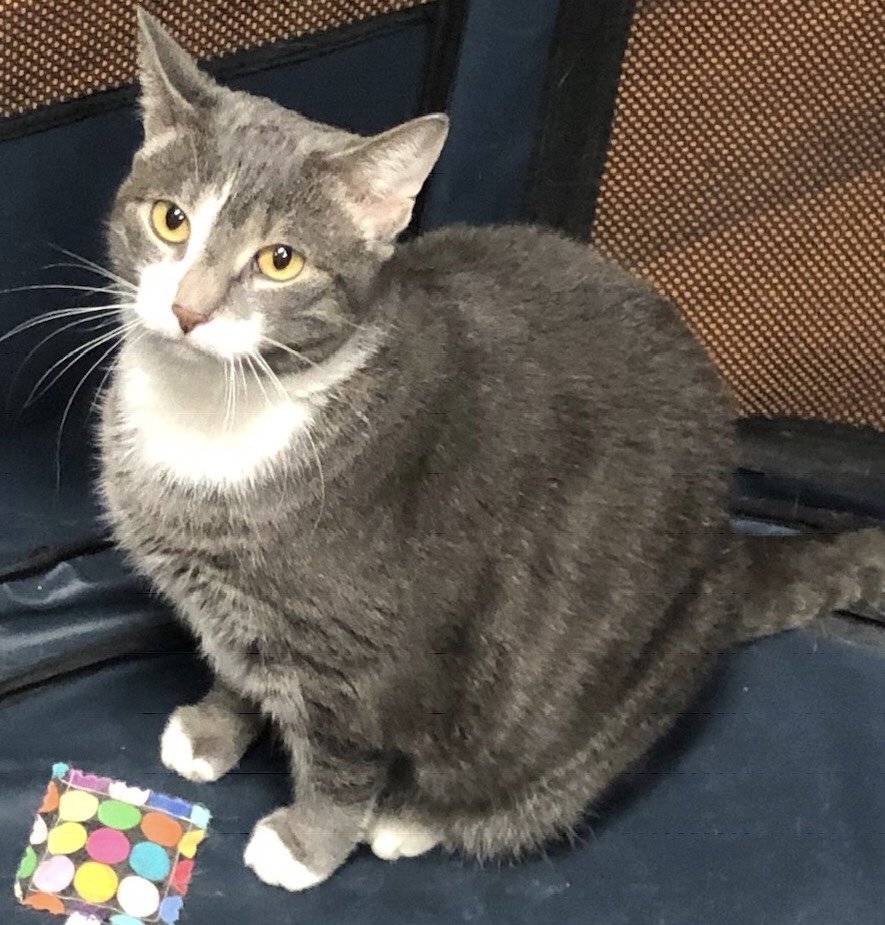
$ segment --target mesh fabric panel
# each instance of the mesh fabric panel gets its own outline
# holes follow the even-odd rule
[[[624,62],[612,138],[593,228],[593,240],[604,251],[649,279],[678,305],[713,357],[746,414],[799,416],[885,429],[885,15],[880,0],[638,0]]]
[[[68,100],[130,82],[135,75],[135,16],[133,0],[0,0],[0,118],[23,113],[47,104]],[[377,15],[422,5],[428,0],[208,0],[154,0],[141,4],[159,17],[186,49],[199,58],[211,58],[285,38],[299,37],[370,18]]]

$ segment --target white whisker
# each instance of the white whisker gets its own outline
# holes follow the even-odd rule
[[[0,343],[14,336],[39,325],[64,318],[83,315],[89,315],[100,317],[106,314],[116,314],[119,308],[128,307],[129,303],[112,303],[108,305],[71,308],[54,310],[22,322],[0,337]]]
[[[33,388],[24,404],[25,408],[29,407],[38,399],[48,392],[56,382],[68,372],[78,361],[92,350],[116,336],[137,326],[137,322],[129,322],[99,336],[76,348],[58,360],[42,375]],[[63,367],[41,391],[40,387],[59,365]]]
[[[56,489],[60,490],[61,472],[61,448],[63,432],[66,421],[77,395],[90,376],[101,364],[118,346],[125,333],[121,332],[108,350],[104,352],[97,362],[93,364],[81,378],[73,391],[66,404],[63,413],[56,440]]]
[[[238,386],[235,367],[232,359],[229,363],[229,372],[231,380],[231,409],[230,426],[233,427],[236,422],[237,398],[237,390]]]
[[[223,423],[223,429],[226,433],[229,431],[235,419],[236,393],[236,382],[234,371],[233,362],[229,360],[224,364],[225,376],[226,405]]]
[[[320,508],[312,530],[312,534],[317,529],[324,511],[326,500],[326,489],[324,472],[319,451],[308,424],[306,423],[304,433],[310,445],[317,468],[320,482]],[[254,354],[254,359],[267,374],[271,380],[286,399],[291,400],[291,397],[263,356]]]
[[[86,317],[82,317],[57,328],[45,337],[41,339],[28,355],[29,358],[38,348],[59,334],[73,327],[89,323],[102,318],[110,319],[106,321],[97,321],[98,324],[104,324],[111,323],[111,317],[118,314],[118,309],[108,309],[108,310],[97,312],[88,312],[76,313],[88,315]],[[69,315],[64,315],[60,318],[69,317]],[[60,319],[47,319],[50,320],[61,320]],[[15,333],[22,333],[22,331],[18,331]]]
[[[109,365],[102,377],[97,388],[89,409],[88,415],[93,414],[102,396],[105,385],[109,376],[119,365],[118,360]]]
[[[58,290],[79,291],[93,293],[101,293],[107,291],[105,288],[72,284],[52,283],[45,284],[37,284],[14,287],[0,290],[0,295],[4,295],[18,293],[33,291]]]
[[[267,375],[270,380],[277,388],[284,400],[291,401],[291,396],[280,381],[269,365],[265,358],[259,354],[254,354],[253,358],[259,366]]]
[[[272,404],[259,374],[253,362],[253,356],[247,353],[244,358],[248,362],[249,367],[264,398],[268,408],[272,408]]]
[[[347,326],[358,332],[361,332],[368,329],[368,325],[364,323],[357,323],[336,314],[330,314],[324,311],[311,311],[309,310],[302,313],[301,317],[314,319],[325,322],[331,325]]]
[[[8,393],[11,394],[18,379],[30,360],[40,348],[50,340],[67,330],[77,326],[89,323],[95,320],[93,315],[70,322],[55,330],[38,342],[26,355],[10,381]],[[98,330],[116,322],[114,317],[108,317],[103,321],[98,321],[94,327],[86,330]],[[111,310],[108,314],[113,316],[117,314],[116,310]]]
[[[89,416],[94,412],[102,396],[105,385],[110,374],[119,367],[120,358],[119,357],[111,364],[105,372],[100,382],[89,408]],[[129,341],[133,345],[139,342],[148,332],[142,331]]]
[[[261,340],[275,347],[288,353],[296,358],[313,366],[319,365],[317,363],[293,348],[270,338],[266,336],[262,336]]]
[[[49,245],[55,250],[69,257],[73,260],[78,261],[81,267],[90,269],[97,273],[122,284],[133,291],[137,291],[137,285],[117,274],[105,267],[76,253],[55,245]]]
[[[226,432],[227,417],[230,400],[229,395],[230,385],[226,361],[223,366],[224,380],[224,407],[221,424],[222,432]]]
[[[235,358],[236,365],[239,372],[240,379],[243,387],[244,400],[246,400],[248,396],[248,386],[245,374],[244,365],[243,367],[242,357],[239,356]]]
[[[113,277],[106,273],[102,274],[90,267],[79,263],[66,261],[46,264],[41,267],[42,270],[59,269],[74,269],[103,275],[109,282],[104,286],[97,289],[97,291],[118,292],[121,294],[133,291],[135,287],[131,287],[117,282]]]

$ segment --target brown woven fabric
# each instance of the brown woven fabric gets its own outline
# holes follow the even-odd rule
[[[135,47],[134,0],[0,0],[0,117],[23,113],[46,104],[72,99],[130,82],[134,75]],[[431,0],[148,0],[141,4],[159,17],[187,49],[199,58],[211,58],[285,38],[299,37],[363,20],[381,14],[421,5]]]
[[[885,428],[885,15],[880,0],[639,0],[625,58],[610,149],[593,230],[594,241],[601,249],[648,278],[674,300],[707,347],[746,414],[798,416]]]

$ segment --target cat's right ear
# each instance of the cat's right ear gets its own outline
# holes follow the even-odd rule
[[[448,133],[449,120],[443,113],[434,113],[417,118],[359,143],[343,151],[328,156],[326,164],[332,168],[340,183],[352,218],[367,240],[380,245],[390,245],[410,221],[416,198],[439,157]]]
[[[200,109],[211,105],[219,86],[207,75],[200,71],[195,62],[185,50],[178,45],[157,19],[142,8],[137,6],[138,30],[138,72],[141,91],[141,103],[145,136],[151,137],[191,122],[196,118]]]

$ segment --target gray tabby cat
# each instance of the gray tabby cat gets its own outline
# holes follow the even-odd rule
[[[438,844],[482,857],[524,852],[577,825],[586,806],[665,732],[697,691],[718,651],[737,640],[799,622],[877,590],[885,544],[877,532],[854,533],[829,544],[741,540],[730,533],[725,511],[735,452],[732,409],[709,362],[675,312],[649,289],[586,247],[533,228],[453,228],[395,246],[447,136],[446,117],[429,115],[367,140],[308,120],[267,101],[220,87],[204,75],[151,17],[141,14],[140,61],[145,138],[108,223],[113,268],[139,287],[133,310],[139,331],[128,336],[102,412],[103,495],[120,544],[195,632],[218,680],[204,701],[175,711],[162,735],[162,761],[191,780],[212,781],[234,768],[265,719],[274,723],[291,757],[295,800],[256,824],[244,858],[263,881],[297,891],[326,879],[363,840],[383,859],[417,855]]]

